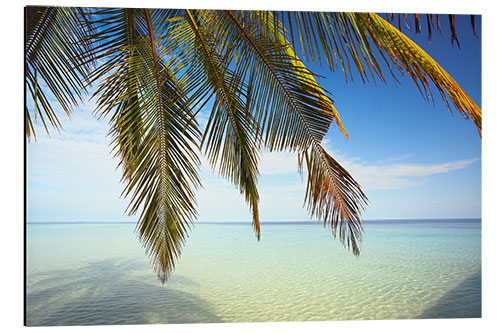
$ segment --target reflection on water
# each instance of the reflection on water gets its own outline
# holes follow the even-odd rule
[[[43,273],[35,278],[41,279],[30,288],[34,290],[41,286],[45,287],[40,290],[29,293],[27,299],[29,311],[27,318],[28,325],[104,325],[145,324],[154,322],[171,323],[183,323],[218,322],[222,321],[213,313],[211,305],[203,299],[186,292],[142,281],[129,275],[134,270],[145,268],[136,262],[120,262],[116,260],[107,260],[92,263],[75,270],[57,270]],[[196,283],[181,276],[176,276],[173,284],[181,284],[196,285]]]
[[[195,225],[174,273],[163,287],[156,278],[130,224],[28,225],[27,246],[27,324],[31,326],[60,325],[99,325],[122,324],[334,320],[481,317],[481,234],[480,221],[449,220],[445,221],[399,221],[367,223],[360,257],[355,257],[332,239],[330,232],[315,224],[263,225],[261,242],[257,242],[250,226],[217,224]]]

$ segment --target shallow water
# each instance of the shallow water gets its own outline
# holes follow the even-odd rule
[[[366,221],[360,258],[353,256],[320,224],[263,224],[261,242],[256,241],[251,225],[231,224],[196,224],[189,237],[173,274],[163,287],[149,265],[149,261],[136,237],[133,224],[27,224],[27,324],[32,326],[47,325],[80,325],[223,322],[286,321],[481,317],[481,220],[402,220],[398,221]]]

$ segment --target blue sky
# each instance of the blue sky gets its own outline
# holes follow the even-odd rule
[[[356,76],[354,82],[346,84],[341,72],[331,73],[325,68],[309,67],[314,71],[326,77],[319,82],[331,93],[350,138],[348,142],[333,125],[325,139],[325,145],[332,154],[361,184],[371,202],[364,215],[364,219],[481,217],[481,140],[472,121],[463,119],[456,111],[453,117],[435,91],[435,105],[425,102],[408,76],[399,79],[401,84],[397,86],[389,79],[387,84],[364,84]],[[70,121],[65,115],[60,117],[64,130],[59,133],[53,130],[50,139],[37,124],[38,141],[28,144],[27,170],[28,174],[27,209],[28,221],[134,221],[138,218],[124,215],[128,200],[119,197],[123,186],[120,182],[120,172],[116,167],[118,162],[110,153],[107,121],[98,121],[91,115],[94,104],[90,102],[76,109]],[[261,221],[309,220],[309,215],[302,205],[306,186],[297,172],[297,156],[292,154],[264,152],[261,160],[259,184]],[[428,43],[426,33],[416,36],[409,34],[447,70],[474,100],[481,107],[481,42],[470,31],[468,17],[458,17],[457,24],[461,48],[451,46],[444,19],[443,22],[444,38],[434,33],[432,43]],[[207,163],[203,163],[201,172],[204,188],[198,192],[199,221],[251,221],[249,210],[237,189],[212,173]],[[208,115],[201,112],[199,121],[203,124]],[[481,23],[478,19],[476,30],[481,36]]]

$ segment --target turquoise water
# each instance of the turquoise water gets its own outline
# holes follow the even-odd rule
[[[320,224],[263,224],[261,242],[256,241],[251,226],[238,224],[195,224],[175,271],[163,287],[149,266],[149,260],[135,237],[133,224],[27,224],[27,289],[26,312],[28,325],[77,325],[289,321],[481,317],[481,220],[402,220],[398,221],[366,221],[360,258],[353,256]]]

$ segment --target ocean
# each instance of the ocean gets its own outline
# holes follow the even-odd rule
[[[333,238],[330,230],[315,222],[263,223],[261,227],[261,240],[257,241],[250,223],[195,223],[173,273],[165,285],[161,284],[149,264],[149,259],[134,233],[135,224],[116,223],[28,223],[26,240],[26,322],[29,326],[74,325],[101,325],[236,322],[311,321],[481,317],[481,219],[450,219],[446,220],[396,220],[366,221],[360,257],[356,257]]]

